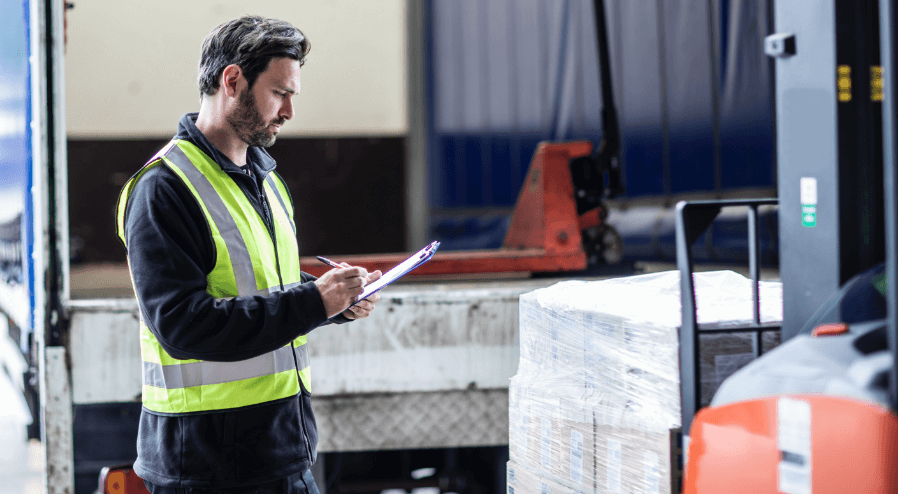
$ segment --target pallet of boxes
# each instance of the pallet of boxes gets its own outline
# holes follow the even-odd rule
[[[509,394],[509,437],[510,459],[507,468],[508,494],[640,493],[667,494],[679,492],[676,464],[683,459],[675,447],[672,455],[672,431],[680,426],[680,400],[678,350],[678,329],[681,323],[679,271],[589,282],[567,281],[520,296],[520,360],[517,374],[511,380]],[[751,281],[732,271],[694,274],[699,323],[743,323],[752,319]],[[748,334],[702,334],[700,340],[703,402],[708,403],[720,382],[752,359],[752,337]],[[782,291],[779,282],[761,282],[762,322],[782,320]],[[777,343],[778,334],[765,335],[765,351]]]

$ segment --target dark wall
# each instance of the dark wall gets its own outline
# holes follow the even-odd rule
[[[295,202],[301,255],[315,255],[398,252],[404,251],[406,230],[404,181],[405,139],[400,137],[348,138],[280,138],[268,152],[279,162],[277,170],[285,179]],[[114,207],[121,187],[167,140],[150,139],[130,140],[70,139],[68,143],[69,177],[69,221],[74,262],[125,262],[125,251],[115,234]]]

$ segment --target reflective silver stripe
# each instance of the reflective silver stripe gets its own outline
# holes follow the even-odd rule
[[[259,293],[256,287],[255,276],[251,259],[247,249],[245,241],[222,199],[207,178],[190,160],[176,144],[165,156],[186,175],[206,206],[226,244],[232,265],[239,295],[255,295]]]
[[[286,206],[284,201],[278,189],[275,184],[271,172],[266,176],[266,180],[273,191],[278,201],[283,209],[285,214],[289,220],[290,216],[289,211]],[[296,231],[294,223],[288,221],[295,237]]]
[[[176,146],[176,140],[172,140],[164,147],[157,152],[146,164],[149,164],[163,157],[169,151],[172,146]]]
[[[276,285],[261,291],[267,294],[272,294],[277,293],[283,291],[289,290],[303,284],[302,280],[297,282],[291,283],[284,286],[284,290],[281,290],[281,287]]]
[[[298,370],[302,370],[306,368],[310,367],[310,360],[307,348],[307,344],[303,345],[295,348],[295,353],[297,366]]]
[[[143,362],[143,381],[145,385],[168,389],[177,389],[203,385],[218,384],[238,381],[257,377],[266,376],[289,370],[295,369],[295,364],[290,345],[257,357],[237,362],[216,362],[206,361],[169,365],[147,362]]]
[[[261,296],[265,297],[271,293],[275,293],[281,290],[279,287],[274,287],[270,289],[256,290],[255,293],[250,294],[250,296]],[[214,299],[217,301],[229,301],[237,298],[232,296],[230,297],[222,297]]]

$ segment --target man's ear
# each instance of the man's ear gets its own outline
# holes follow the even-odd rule
[[[232,64],[225,67],[222,73],[220,86],[225,95],[232,97],[237,97],[239,84],[243,77],[242,71],[240,67],[234,64]]]

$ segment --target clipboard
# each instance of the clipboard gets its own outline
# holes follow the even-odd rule
[[[379,291],[431,259],[440,245],[440,241],[434,241],[408,258],[385,273],[377,280],[366,286],[356,301],[350,307],[378,292]]]

